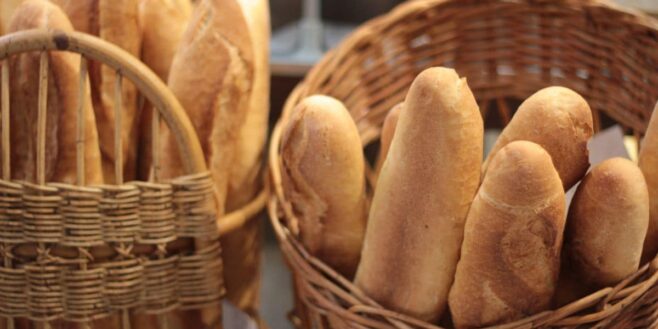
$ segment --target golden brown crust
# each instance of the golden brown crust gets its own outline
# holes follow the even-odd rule
[[[56,181],[70,183],[76,183],[76,119],[77,115],[80,56],[71,53],[59,52],[50,52],[46,142],[45,181]],[[12,176],[16,179],[36,181],[36,134],[38,91],[39,53],[33,52],[14,57],[10,62],[11,80],[11,104]],[[65,14],[56,6],[45,1],[29,0],[17,8],[9,27],[11,32],[34,28],[42,28],[72,31],[72,26]],[[87,184],[103,183],[96,126],[90,96],[85,97],[85,164],[85,176]]]
[[[51,0],[62,7],[71,20],[76,30],[95,35],[122,48],[134,56],[139,58],[141,41],[141,35],[138,22],[138,0]],[[92,100],[94,105],[103,160],[103,174],[106,182],[115,182],[114,159],[114,100],[115,72],[107,66],[96,62],[91,62],[89,68],[92,92]],[[137,100],[137,90],[128,80],[124,78],[122,98],[122,131],[124,180],[133,180],[136,175],[137,133],[138,127],[136,118],[138,117]]]
[[[573,271],[586,283],[599,287],[612,286],[639,269],[642,246],[649,222],[649,196],[645,180],[639,168],[629,160],[621,158],[614,158],[605,161],[592,169],[585,177],[579,185],[570,207],[565,242],[565,251]]]
[[[443,312],[459,255],[466,215],[479,183],[483,148],[483,123],[476,101],[465,80],[460,78],[453,69],[432,68],[422,72],[414,81],[405,99],[405,109],[401,113],[389,152],[379,177],[370,212],[362,256],[355,281],[368,295],[388,308],[408,314],[424,320],[437,320]]]
[[[644,139],[642,141],[639,156],[639,166],[643,173],[648,187],[650,202],[650,216],[649,227],[645,241],[643,250],[642,263],[647,262],[653,259],[658,252],[658,103],[653,111]]]
[[[248,110],[237,141],[235,159],[229,178],[226,205],[227,212],[237,210],[251,201],[262,188],[262,174],[263,152],[268,127],[270,74],[269,69],[269,39],[270,33],[268,0],[238,0],[242,9],[249,27],[249,37],[253,50],[253,81]],[[224,268],[224,280],[227,291],[226,298],[239,308],[257,318],[260,289],[261,237],[262,221],[253,219],[244,226],[222,236],[221,241],[223,250],[222,257]]]
[[[192,3],[188,0],[140,0],[139,7],[139,22],[142,35],[141,59],[150,68],[165,82],[168,78],[170,67],[192,13]],[[150,172],[152,161],[152,106],[146,101],[142,110],[139,122],[138,178],[142,180],[149,180]]]
[[[187,113],[195,129],[205,155],[207,164],[214,180],[217,199],[217,214],[221,217],[225,212],[225,205],[231,171],[235,161],[237,142],[240,136],[240,128],[244,123],[248,110],[253,77],[253,52],[248,34],[248,25],[242,9],[236,0],[204,0],[195,6],[193,13],[171,65],[168,81],[168,85]],[[161,125],[161,172],[163,177],[174,177],[182,173],[181,161],[171,133],[166,127]]]
[[[231,28],[247,32],[248,27],[238,4],[233,1],[206,0],[198,4],[172,63],[168,85],[187,113],[195,128],[205,154],[207,163],[214,179],[219,203],[218,215],[223,215],[230,172],[235,158],[235,151],[240,128],[244,122],[249,105],[249,97],[253,75],[252,52],[250,47],[240,48],[224,32],[229,20],[233,23]],[[163,177],[175,177],[183,172],[178,152],[169,130],[163,127],[162,132],[162,141],[161,164]]]
[[[299,228],[301,241],[310,252],[347,277],[352,277],[358,263],[366,224],[366,209],[364,160],[357,128],[349,113],[340,102],[330,97],[316,95],[305,99],[296,107],[285,127],[282,138],[281,151],[284,188],[299,219]]]
[[[382,128],[380,139],[380,150],[376,161],[375,168],[377,175],[380,172],[389,150],[391,142],[393,138],[397,124],[400,113],[403,107],[403,103],[399,103],[392,108],[388,113],[385,118]]]
[[[452,318],[456,328],[473,328],[509,322],[549,308],[558,277],[560,252],[565,221],[565,199],[561,181],[548,153],[535,143],[524,141],[517,141],[508,144],[500,150],[490,163],[490,167],[472,204],[467,218],[461,254],[449,300]]]
[[[249,38],[251,42],[253,51],[253,85],[250,97],[250,103],[244,123],[240,129],[240,136],[237,142],[235,160],[229,183],[229,191],[227,197],[227,211],[235,210],[249,202],[256,194],[261,186],[260,173],[262,166],[262,155],[267,133],[269,114],[269,87],[270,83],[269,60],[269,41],[270,31],[268,2],[264,0],[239,0],[249,26]]]
[[[2,35],[9,32],[9,25],[13,14],[16,9],[24,0],[2,0],[0,3],[0,35]]]
[[[587,144],[593,133],[592,115],[588,104],[579,94],[567,88],[561,87],[548,87],[537,92],[524,101],[508,125],[504,129],[488,156],[483,166],[483,175],[486,171],[488,163],[502,147],[515,140],[526,140],[534,142],[543,147],[551,156],[565,188],[567,190],[583,177],[589,167],[589,162]]]

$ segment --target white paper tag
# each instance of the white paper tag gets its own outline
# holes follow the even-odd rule
[[[598,164],[610,158],[619,157],[630,159],[629,154],[624,144],[624,136],[622,128],[617,125],[615,125],[596,133],[588,143],[589,153],[589,160],[591,165],[589,170]],[[566,192],[566,205],[568,209],[577,188],[580,183],[578,183]]]
[[[228,301],[224,300],[222,303],[223,315],[223,328],[242,329],[258,329],[258,326],[254,320],[235,306]]]

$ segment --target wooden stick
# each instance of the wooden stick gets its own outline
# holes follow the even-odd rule
[[[119,185],[123,184],[123,167],[122,144],[122,74],[117,70],[115,81],[114,113],[115,117],[115,134],[114,138],[115,168],[115,184]]]
[[[159,134],[160,118],[160,114],[158,110],[152,107],[153,114],[152,112],[152,168],[153,172],[152,179],[156,183],[159,179],[159,172],[160,168],[159,159]]]
[[[3,179],[7,181],[11,179],[10,143],[10,106],[9,83],[9,58],[6,58],[2,63],[1,91],[2,105],[1,103],[2,112],[1,116],[2,142],[2,158],[3,156],[2,171]],[[7,255],[4,256],[4,267],[9,269],[13,267],[11,258]],[[6,320],[7,329],[14,329],[15,325],[14,318],[8,317]],[[9,244],[5,244],[5,248],[11,251],[13,245]]]
[[[45,150],[47,119],[47,106],[48,86],[49,64],[48,51],[41,51],[40,56],[38,102],[37,133],[37,152],[36,156],[37,168],[37,183],[42,186],[45,185]],[[44,328],[48,329],[52,328],[48,320],[41,323]],[[39,243],[39,250],[45,250],[45,243]]]
[[[48,83],[49,61],[48,53],[44,50],[40,55],[39,83],[38,98],[38,107],[37,130],[37,153],[36,157],[37,163],[37,182],[40,186],[45,184],[45,158],[46,120]]]
[[[2,167],[3,180],[11,180],[10,141],[10,105],[9,82],[9,58],[2,62],[2,79],[1,83],[2,113],[1,120],[2,128]]]
[[[78,186],[85,186],[85,124],[86,119],[84,109],[85,111],[85,106],[84,102],[86,93],[87,71],[87,60],[84,56],[80,56],[80,70],[78,96],[77,121],[76,148],[76,159],[77,163],[76,167],[77,181]]]

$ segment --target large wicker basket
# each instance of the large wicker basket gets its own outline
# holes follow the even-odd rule
[[[434,325],[382,308],[362,293],[357,287],[307,252],[285,224],[295,215],[282,186],[279,148],[282,130],[293,107],[306,96],[318,93],[330,95],[344,102],[357,122],[364,147],[377,141],[384,116],[391,107],[401,101],[415,76],[429,66],[453,66],[460,75],[467,77],[488,126],[504,126],[512,115],[514,105],[541,88],[559,84],[574,89],[587,99],[593,111],[596,130],[615,121],[639,139],[643,133],[658,95],[658,22],[641,14],[625,10],[605,2],[589,0],[418,0],[404,3],[388,14],[367,22],[321,60],[289,97],[281,120],[275,129],[271,140],[269,161],[273,192],[268,209],[280,246],[293,273],[296,302],[291,316],[294,324],[301,328],[351,327],[358,328],[438,328]],[[560,309],[544,312],[499,328],[587,327],[604,328],[646,328],[658,326],[658,261],[653,261],[615,287],[606,288]]]
[[[265,202],[265,191],[243,208],[217,220],[212,179],[206,167],[203,152],[193,127],[180,104],[164,83],[141,62],[118,47],[90,35],[41,30],[29,30],[0,37],[2,120],[2,176],[0,180],[0,256],[4,261],[0,269],[0,315],[2,328],[31,327],[26,321],[36,322],[45,328],[73,322],[84,328],[138,328],[180,327],[181,323],[196,327],[221,328],[221,302],[224,292],[219,236],[241,226],[261,210]],[[115,185],[86,186],[84,179],[84,146],[69,145],[76,150],[76,184],[45,182],[45,139],[50,51],[64,51],[80,54],[79,100],[88,88],[88,61],[96,61],[116,71],[115,104],[121,104],[123,79],[129,80],[154,107],[152,182],[122,182],[121,129],[115,131],[116,158],[115,169],[118,180]],[[29,52],[40,54],[36,168],[37,182],[11,181],[10,148],[10,110],[10,58]],[[186,176],[160,181],[158,160],[160,117],[175,137]],[[77,141],[84,140],[83,102],[78,103],[76,120]],[[115,125],[121,128],[121,112],[115,107]]]

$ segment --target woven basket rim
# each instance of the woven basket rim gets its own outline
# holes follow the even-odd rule
[[[309,72],[306,76],[293,90],[285,102],[281,117],[274,128],[270,140],[268,156],[269,172],[272,188],[270,197],[267,205],[269,217],[281,249],[294,276],[303,277],[305,282],[296,282],[308,294],[312,295],[314,306],[327,313],[340,313],[339,317],[369,328],[405,328],[409,325],[420,328],[441,328],[383,308],[369,298],[355,286],[321,261],[309,254],[295,237],[298,232],[292,232],[282,221],[294,220],[293,208],[283,190],[279,152],[282,130],[290,112],[303,97],[311,94],[330,79],[338,64],[350,58],[352,50],[369,44],[373,36],[383,33],[390,27],[402,22],[411,15],[441,4],[455,2],[455,0],[418,0],[399,5],[387,14],[369,20],[349,35],[335,48],[329,51]],[[519,327],[530,328],[549,326],[568,326],[599,323],[606,320],[610,321],[622,310],[650,290],[655,290],[658,282],[658,257],[643,266],[634,274],[614,287],[607,287],[560,308],[543,312],[515,322],[493,327],[498,329]],[[556,3],[608,10],[623,14],[624,19],[658,34],[658,20],[638,11],[619,6],[608,1],[592,0],[561,0],[557,1],[541,0],[498,0],[497,3]],[[317,290],[317,286],[321,286],[336,297],[359,304],[347,309]],[[360,129],[364,145],[378,137],[364,136],[364,131]],[[597,305],[601,306],[594,311],[586,314],[582,311]],[[617,301],[611,307],[601,308],[611,300]],[[383,320],[379,321],[361,315],[370,315]],[[361,129],[360,118],[356,117],[357,125]]]

